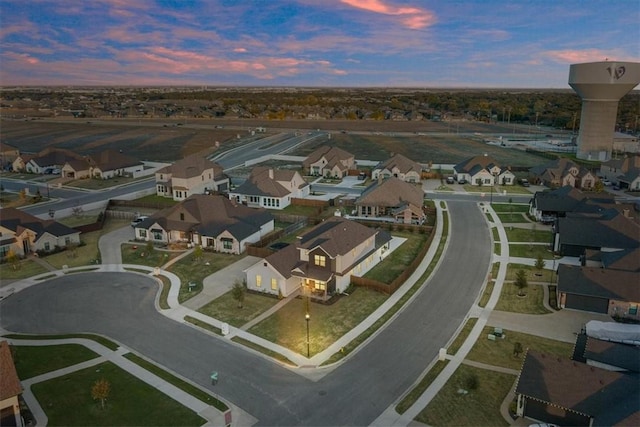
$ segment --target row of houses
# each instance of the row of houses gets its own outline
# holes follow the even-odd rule
[[[81,155],[66,149],[54,148],[47,148],[36,154],[29,154],[21,153],[12,161],[12,171],[39,174],[59,174],[63,177],[71,179],[96,178],[101,179],[107,179],[119,176],[131,175],[143,171],[144,167],[143,163],[136,159],[114,150],[106,150],[93,155]]]

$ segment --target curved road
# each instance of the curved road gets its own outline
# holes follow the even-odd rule
[[[483,215],[474,202],[449,202],[451,232],[448,247],[441,264],[426,285],[387,327],[377,333],[366,345],[316,383],[259,356],[244,350],[223,339],[206,335],[190,327],[173,321],[158,313],[154,306],[156,285],[151,279],[132,273],[73,274],[25,290],[1,302],[1,326],[10,331],[32,333],[92,332],[109,336],[180,374],[212,390],[259,419],[259,425],[369,425],[404,392],[410,387],[451,337],[476,299],[487,275],[492,251],[490,235]],[[212,369],[220,372],[220,380],[214,389],[208,382]]]

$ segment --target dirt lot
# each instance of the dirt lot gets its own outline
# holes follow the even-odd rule
[[[484,143],[482,134],[518,133],[525,134],[530,130],[526,128],[517,129],[513,125],[472,122],[432,122],[428,121],[288,120],[278,121],[242,119],[193,119],[183,120],[147,119],[112,119],[108,120],[72,119],[1,120],[1,140],[27,153],[35,153],[49,146],[64,148],[83,154],[92,154],[109,148],[119,150],[141,160],[172,161],[197,152],[210,153],[215,151],[215,142],[219,141],[222,148],[230,148],[237,140],[237,136],[248,136],[255,127],[265,127],[268,133],[284,131],[319,129],[332,131],[331,143],[352,153],[359,159],[381,160],[397,152],[422,163],[456,163],[473,155],[488,153],[500,163],[505,165],[529,167],[540,163],[542,159],[515,149],[508,149]],[[317,147],[305,144],[292,154],[305,155]]]

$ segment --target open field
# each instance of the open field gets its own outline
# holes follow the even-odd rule
[[[83,154],[92,154],[108,149],[121,150],[125,153],[141,160],[171,161],[196,152],[212,153],[215,149],[215,141],[220,141],[222,149],[233,146],[237,136],[249,136],[249,130],[259,126],[266,127],[269,133],[313,129],[329,130],[332,134],[331,144],[352,152],[359,159],[379,160],[387,158],[393,153],[400,153],[419,162],[455,163],[472,155],[488,153],[501,163],[512,166],[532,166],[540,163],[541,158],[519,150],[484,144],[482,133],[491,134],[526,133],[526,126],[519,131],[513,126],[474,122],[386,121],[324,120],[191,119],[67,119],[23,120],[2,120],[2,140],[25,152],[37,152],[50,146],[68,149]],[[302,146],[292,154],[306,155],[316,147],[312,144]],[[437,135],[425,134],[434,131]]]

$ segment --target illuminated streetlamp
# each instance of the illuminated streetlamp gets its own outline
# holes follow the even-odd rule
[[[307,358],[311,357],[310,356],[310,346],[309,331],[309,327],[310,315],[311,314],[307,313],[305,315],[306,324],[307,344]]]

